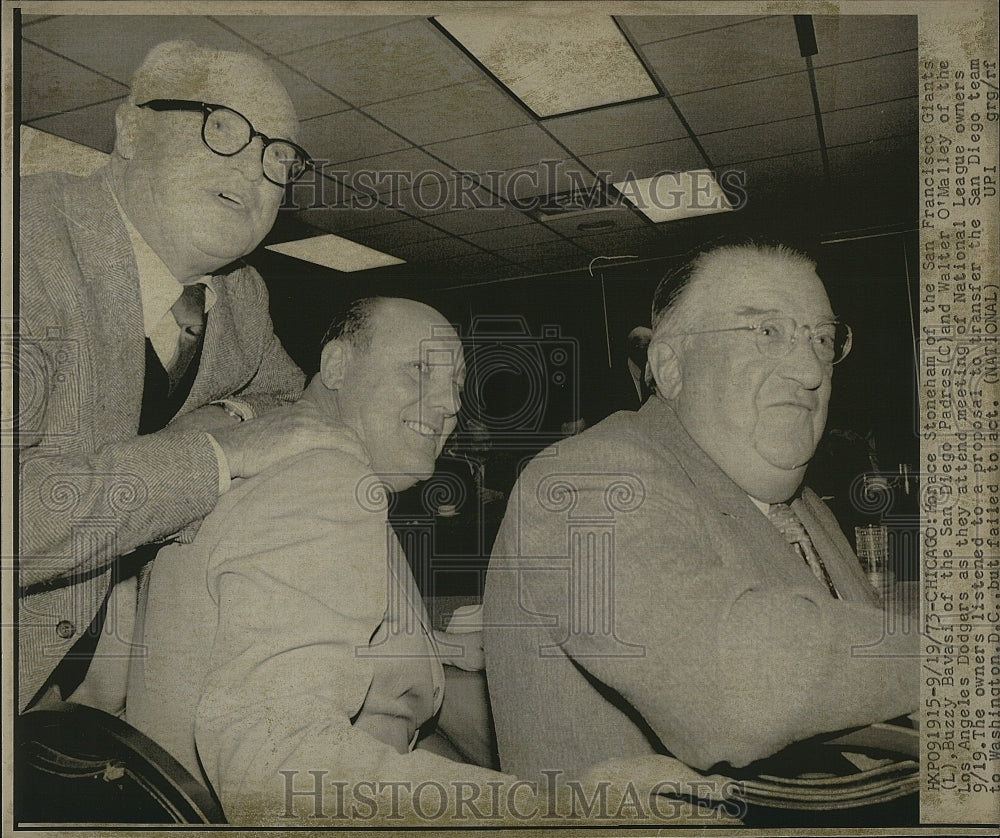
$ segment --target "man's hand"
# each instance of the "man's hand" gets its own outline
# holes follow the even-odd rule
[[[335,425],[315,407],[307,402],[301,401],[289,406],[279,408],[241,423],[230,422],[219,429],[210,431],[222,449],[228,462],[231,477],[251,477],[280,461],[303,452],[316,449],[334,449],[342,451],[367,464],[371,461],[358,436],[343,426]]]
[[[216,404],[208,404],[177,417],[164,429],[167,433],[180,432],[207,432],[215,436],[218,432],[236,424],[238,420],[232,416],[222,407]]]

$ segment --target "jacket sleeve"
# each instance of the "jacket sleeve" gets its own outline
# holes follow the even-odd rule
[[[331,781],[419,782],[430,779],[437,781],[505,779],[506,775],[454,762],[421,750],[401,753],[353,724],[365,701],[373,680],[373,665],[356,651],[367,647],[387,608],[386,518],[361,508],[353,494],[361,469],[342,454],[325,455],[343,485],[334,498],[316,482],[303,481],[299,473],[291,470],[268,481],[266,494],[256,491],[232,511],[232,525],[220,537],[209,564],[207,582],[218,607],[218,625],[196,715],[196,741],[200,760],[231,822],[280,820],[285,809],[286,782],[296,789],[313,787],[313,771],[321,772],[328,791]],[[337,808],[331,793],[325,814],[335,817]],[[295,808],[311,814],[311,807],[297,802]]]
[[[203,433],[156,434],[95,444],[95,430],[103,423],[121,422],[121,417],[101,414],[108,400],[99,382],[93,382],[90,359],[100,348],[87,345],[90,325],[86,308],[77,298],[84,294],[77,262],[52,190],[38,194],[22,194],[20,285],[20,321],[11,347],[17,376],[18,406],[15,421],[19,454],[21,588],[98,571],[121,555],[142,544],[168,535],[210,511],[218,496],[218,463],[211,440]]]
[[[210,438],[204,433],[161,433],[109,443],[90,453],[81,443],[74,415],[53,415],[66,405],[55,391],[70,384],[62,379],[59,369],[63,362],[44,340],[34,340],[22,319],[22,330],[18,344],[19,388],[20,586],[24,589],[42,583],[96,572],[140,545],[167,536],[208,513],[218,498],[218,461]]]

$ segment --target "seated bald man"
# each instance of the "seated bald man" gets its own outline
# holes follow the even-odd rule
[[[749,243],[706,250],[661,283],[655,294],[648,359],[656,393],[636,412],[623,412],[539,455],[522,473],[501,527],[486,580],[484,641],[489,688],[502,768],[517,774],[559,769],[573,774],[607,758],[665,752],[700,770],[742,767],[813,735],[888,719],[916,710],[918,699],[917,633],[882,636],[885,616],[838,524],[817,496],[801,484],[825,424],[834,366],[850,349],[850,330],[837,320],[812,260],[784,247]]]
[[[445,440],[455,428],[465,370],[461,344],[450,324],[436,311],[412,300],[371,298],[357,302],[331,329],[322,351],[321,368],[296,404],[282,408],[290,417],[318,415],[357,435],[372,464],[340,451],[320,450],[291,456],[231,488],[204,522],[192,544],[164,547],[152,570],[144,616],[136,639],[148,652],[133,659],[128,692],[128,721],[163,745],[198,777],[203,770],[231,822],[279,821],[286,808],[286,770],[298,773],[294,788],[313,782],[309,770],[321,770],[341,781],[437,779],[503,780],[505,775],[412,749],[422,726],[441,709],[445,682],[425,610],[398,540],[387,523],[387,491],[398,492],[431,476]]]

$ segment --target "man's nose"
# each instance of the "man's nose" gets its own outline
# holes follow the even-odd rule
[[[452,380],[442,380],[430,384],[425,395],[426,403],[429,407],[440,409],[446,417],[455,416],[461,408],[461,402],[458,388]]]
[[[803,387],[810,390],[817,389],[831,373],[831,365],[820,360],[813,349],[810,336],[801,326],[787,355],[782,359],[782,370],[786,377],[794,379]]]
[[[252,183],[258,183],[263,180],[263,141],[258,137],[254,137],[247,146],[231,158],[239,171]]]

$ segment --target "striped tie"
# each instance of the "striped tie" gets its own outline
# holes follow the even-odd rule
[[[787,503],[770,504],[768,512],[768,517],[811,569],[816,578],[825,585],[834,598],[840,598],[836,588],[814,546],[803,524],[794,511]]]
[[[188,369],[201,344],[205,328],[205,285],[201,283],[186,285],[181,295],[170,309],[180,329],[177,348],[173,357],[166,367],[169,379],[169,392],[172,394]]]

